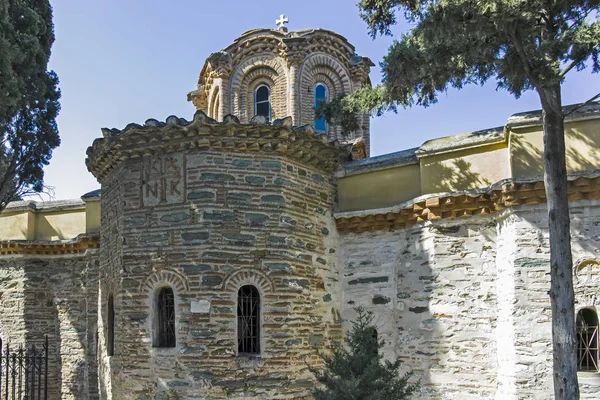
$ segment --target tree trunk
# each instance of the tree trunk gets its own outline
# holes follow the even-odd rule
[[[549,294],[551,299],[552,315],[553,367],[554,395],[556,400],[579,400],[579,390],[577,377],[576,334],[574,307],[573,273],[570,234],[570,222],[567,185],[564,126],[564,118],[562,110],[560,82],[538,89],[543,109],[544,149],[544,178],[547,201],[550,244],[551,285]]]

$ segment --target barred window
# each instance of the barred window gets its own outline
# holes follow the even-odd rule
[[[271,118],[271,111],[270,88],[266,85],[261,85],[255,90],[254,101],[254,115],[264,116],[269,122]]]
[[[175,309],[174,294],[172,288],[167,286],[159,289],[156,296],[155,309],[155,320],[154,338],[153,343],[154,347],[162,347],[167,348],[176,346],[175,319]]]
[[[106,342],[107,354],[109,356],[114,356],[114,319],[115,319],[113,294],[108,296],[107,317],[107,324],[106,322],[107,330],[107,338]]]
[[[260,354],[260,295],[258,291],[254,286],[247,285],[241,287],[238,292],[238,304],[237,308],[238,328],[238,354]]]
[[[577,329],[578,348],[577,352],[578,366],[578,370],[583,371],[598,371],[599,352],[598,339],[598,317],[594,309],[586,308],[578,312],[576,321]]]

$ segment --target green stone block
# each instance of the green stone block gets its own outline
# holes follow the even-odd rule
[[[296,227],[297,225],[297,221],[294,219],[288,216],[281,216],[280,218],[280,222],[285,225],[293,227]]]
[[[291,347],[298,346],[302,345],[302,339],[290,339],[286,341],[285,340],[284,345],[287,347]]]
[[[178,213],[173,213],[164,215],[160,217],[160,221],[165,223],[172,224],[178,224],[187,222],[189,218],[189,213],[180,212]]]
[[[265,195],[261,196],[261,201],[265,203],[268,203],[281,205],[285,205],[285,200],[283,196],[279,195]]]
[[[267,242],[269,245],[278,246],[289,246],[290,244],[288,238],[279,236],[271,235],[267,238]]]
[[[247,234],[235,233],[222,233],[223,237],[232,242],[236,245],[244,245],[246,246],[255,244],[256,239],[255,236]]]
[[[324,339],[324,335],[320,334],[310,334],[309,337],[309,344],[313,347],[319,347],[322,343]]]
[[[283,178],[279,177],[274,180],[274,184],[277,185],[287,187],[296,187],[299,185],[297,185],[293,182],[290,180]]]
[[[300,169],[299,167],[298,172],[299,176],[305,177],[306,175],[307,177],[307,171],[303,169]]]
[[[214,192],[202,191],[193,191],[189,193],[188,194],[187,199],[191,201],[204,200],[213,200],[217,197],[216,196]]]
[[[388,282],[389,279],[388,276],[379,276],[381,277],[361,278],[356,279],[348,282],[348,285],[364,284],[381,283]]]
[[[242,159],[235,159],[232,161],[232,165],[235,167],[243,168],[247,168],[251,166],[252,164],[252,160]]]
[[[168,245],[169,243],[169,237],[168,233],[162,233],[158,234],[153,234],[141,235],[139,238],[139,243],[142,245]]]
[[[207,221],[230,222],[235,222],[235,217],[232,211],[220,210],[215,210],[213,211],[205,211],[203,214],[203,219]]]
[[[262,168],[272,170],[281,170],[282,166],[280,162],[278,161],[274,161],[264,160],[260,162]]]
[[[234,253],[215,251],[207,251],[202,254],[202,257],[208,259],[230,260],[235,260],[239,257],[239,253]]]
[[[141,216],[134,216],[128,217],[124,219],[124,227],[129,228],[133,228],[145,226],[147,221],[147,217],[145,215]]]
[[[220,157],[214,157],[213,160],[214,164],[216,164],[220,165],[225,163],[225,162],[224,158]]]
[[[264,214],[251,213],[247,213],[245,216],[247,221],[249,222],[251,226],[260,226],[268,224],[269,220],[270,220],[269,216],[268,216]]]
[[[327,303],[330,302],[331,302],[332,298],[331,294],[327,293],[329,294],[324,295],[323,298],[323,302]]]
[[[264,267],[271,272],[280,273],[287,273],[292,274],[293,270],[291,265],[287,263],[264,263]]]
[[[204,277],[203,275],[201,282],[201,286],[210,287],[220,286],[223,282],[223,278],[221,276],[217,275],[205,275]]]
[[[325,180],[323,176],[319,174],[312,174],[311,178],[315,183],[319,183],[319,184],[324,182],[324,180]]]
[[[207,264],[185,264],[187,265],[182,265],[181,267],[185,273],[189,275],[205,273],[206,272],[212,272],[213,270],[212,266],[211,266]]]
[[[208,240],[209,236],[209,232],[182,232],[181,235],[182,240],[188,242],[198,242]]]
[[[261,176],[249,175],[245,177],[246,184],[247,183],[253,185],[261,185],[265,183],[266,182],[266,178]]]
[[[233,175],[224,173],[218,173],[206,172],[201,174],[199,179],[200,181],[211,182],[235,182],[236,179]]]
[[[293,286],[298,286],[302,288],[307,289],[310,287],[310,281],[307,279],[284,279],[283,282],[284,285]]]
[[[385,296],[379,295],[375,295],[372,299],[372,304],[377,305],[381,305],[389,303],[391,300],[390,298]]]
[[[226,200],[229,202],[234,203],[250,203],[252,199],[252,195],[251,193],[239,192],[228,192],[226,196]]]

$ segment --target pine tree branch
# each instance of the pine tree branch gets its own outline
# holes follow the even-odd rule
[[[597,99],[600,98],[600,93],[596,94],[596,95],[589,99],[585,102],[578,105],[569,111],[568,113],[564,114],[564,117],[566,117],[574,113],[578,110],[588,105],[593,102]]]

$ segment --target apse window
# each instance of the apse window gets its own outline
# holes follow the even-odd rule
[[[163,287],[158,290],[156,297],[155,310],[155,319],[154,339],[153,343],[154,347],[165,348],[171,348],[176,346],[175,321],[175,307],[174,294],[171,287]]]
[[[265,117],[269,122],[271,118],[271,109],[270,90],[267,85],[261,85],[255,90],[254,113],[256,115]]]
[[[598,317],[594,309],[586,308],[579,311],[576,318],[577,332],[577,336],[578,344],[577,349],[578,371],[598,371],[599,359],[598,336]]]
[[[319,110],[323,104],[327,102],[328,98],[327,88],[323,83],[318,83],[315,87],[314,92],[315,114],[314,127],[317,132],[327,132],[327,124],[324,115],[319,115]]]
[[[107,334],[106,347],[108,356],[114,356],[114,323],[115,317],[114,306],[114,302],[112,294],[108,296],[107,315]]]
[[[238,354],[260,354],[260,295],[258,291],[254,286],[248,285],[241,287],[238,292],[238,304],[237,308],[238,330]]]

